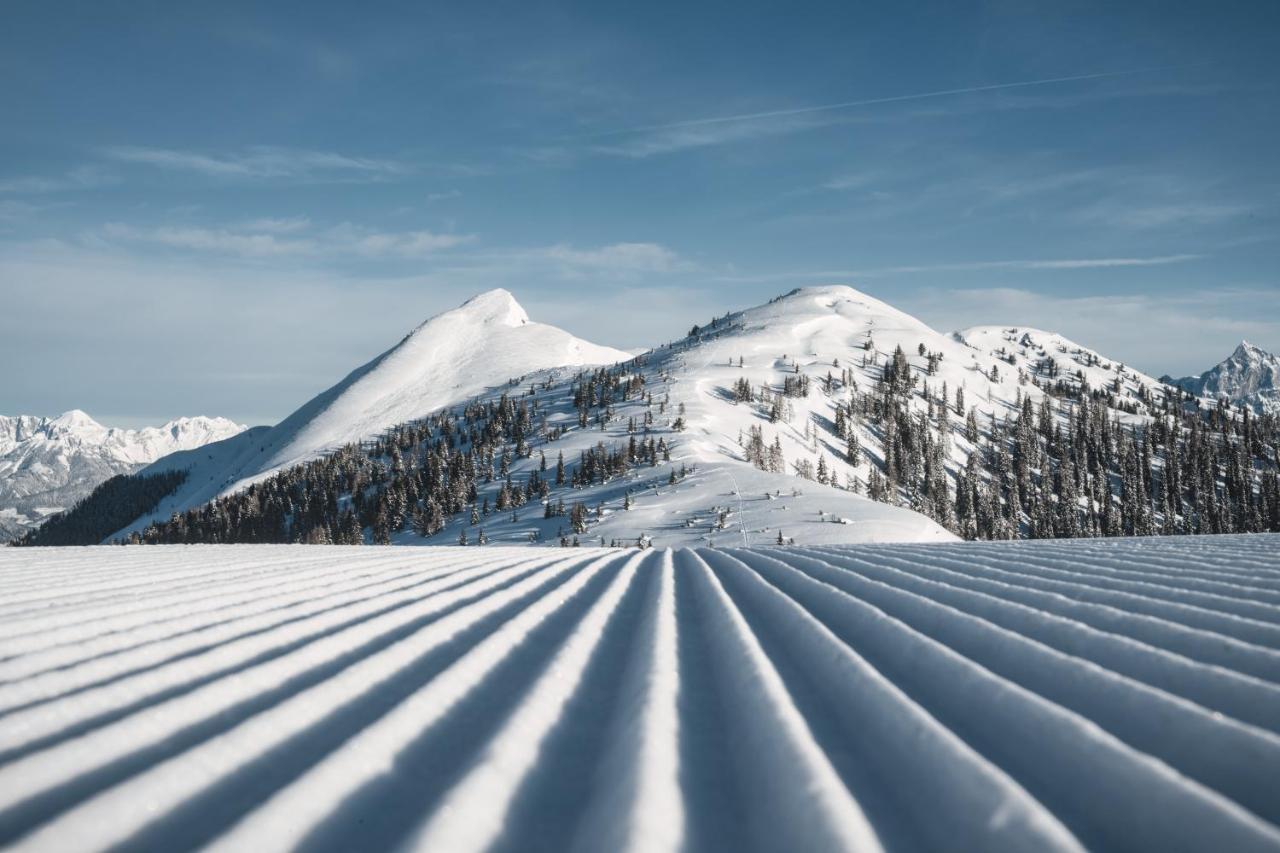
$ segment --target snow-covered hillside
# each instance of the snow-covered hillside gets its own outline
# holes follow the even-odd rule
[[[1256,413],[1280,413],[1280,358],[1246,341],[1242,341],[1230,357],[1199,376],[1165,380],[1198,396],[1215,400],[1220,399],[1249,406]]]
[[[533,322],[508,291],[495,288],[424,322],[397,344],[304,405],[273,428],[252,431],[193,453],[174,455],[147,469],[147,473],[181,468],[190,470],[188,481],[150,516],[126,528],[122,534],[145,525],[151,518],[167,519],[171,513],[202,504],[221,494],[235,492],[277,471],[353,442],[373,438],[394,425],[425,416],[445,406],[464,401],[488,389],[507,387],[510,381],[545,369],[616,363],[633,357],[626,352],[589,343],[550,325]]]
[[[646,534],[659,544],[764,544],[779,536],[797,543],[942,540],[952,537],[927,518],[863,498],[871,473],[883,463],[883,438],[867,422],[849,422],[863,451],[859,465],[847,463],[847,445],[832,433],[837,408],[848,403],[850,389],[871,390],[896,348],[902,347],[912,368],[936,398],[962,390],[966,404],[986,419],[1017,414],[1020,394],[1038,401],[1057,375],[1041,361],[1054,356],[1063,371],[1080,369],[1091,386],[1099,389],[1121,379],[1118,400],[1145,412],[1144,394],[1158,397],[1165,392],[1157,380],[1110,362],[1055,335],[989,328],[953,335],[941,334],[908,314],[847,286],[801,288],[762,306],[724,316],[682,341],[650,352],[640,367],[654,396],[666,397],[664,424],[683,418],[685,430],[669,435],[673,461],[696,469],[689,481],[667,487],[664,478],[635,477],[623,488],[587,490],[586,503],[606,502],[604,516],[590,534],[607,542]],[[639,401],[614,405],[612,426],[565,434],[563,451],[567,460],[597,440],[625,440],[630,418],[643,419],[645,407]],[[784,476],[758,470],[745,459],[744,442],[752,427],[760,427],[766,445],[776,440],[787,463]],[[485,530],[497,541],[518,541],[531,524],[511,525],[496,517]],[[948,465],[959,469],[973,448],[959,431],[948,437]],[[811,391],[801,397],[775,393],[799,377],[808,381]],[[743,380],[754,390],[752,401],[735,400],[734,385]],[[637,494],[630,511],[618,513],[626,488]],[[814,481],[819,465],[827,470],[829,486]],[[920,414],[930,407],[922,396],[912,400]],[[710,530],[723,513],[726,528]],[[781,414],[774,423],[770,416],[775,402]],[[928,373],[929,353],[940,356]],[[856,481],[861,495],[846,488]]]
[[[754,549],[533,551],[508,548],[408,550],[269,546],[0,550],[0,845],[17,850],[714,850],[1280,850],[1280,536],[1258,535],[1057,542]]]
[[[262,479],[268,474],[409,419],[447,411],[457,427],[466,417],[463,404],[494,403],[503,397],[534,412],[522,453],[492,444],[482,464],[493,470],[495,454],[503,456],[501,476],[528,483],[560,457],[572,468],[587,455],[631,447],[626,474],[578,484],[558,498],[591,508],[590,521],[574,530],[596,544],[645,540],[661,545],[930,541],[953,538],[935,519],[943,519],[974,449],[983,446],[986,466],[997,460],[993,442],[1011,443],[1009,425],[1052,396],[1050,420],[1068,428],[1075,413],[1091,407],[1088,441],[1105,440],[1113,469],[1123,463],[1120,442],[1099,438],[1099,415],[1136,425],[1181,413],[1184,393],[1055,334],[1027,328],[978,327],[947,335],[851,287],[800,288],[763,305],[720,317],[603,375],[571,365],[626,360],[624,352],[592,348],[557,330],[529,324],[509,293],[489,293],[426,324],[401,344],[274,428],[161,461],[150,469],[191,468],[188,482],[154,511],[113,535],[121,536]],[[480,531],[494,543],[558,542],[566,531],[564,518],[529,507],[488,514],[502,482],[482,473],[473,504],[486,507],[481,519],[455,513],[426,540],[410,529],[411,506],[392,527],[396,543],[450,544]],[[1005,494],[971,499],[969,529],[973,529],[973,502],[985,500],[985,528],[1003,524],[1009,536],[1033,522],[1028,488],[1019,486],[1017,508],[1005,482]],[[1078,509],[1090,531],[1106,521],[1111,484],[1095,469]],[[635,465],[635,442],[664,442],[646,465]],[[1045,493],[1054,485],[1047,456],[1022,467],[1035,467]],[[1116,523],[1135,533],[1150,526],[1133,512]],[[900,373],[892,401],[883,396],[886,370]],[[348,500],[339,494],[323,498],[340,513]],[[891,454],[899,485],[885,484]],[[430,441],[455,440],[437,432]]]
[[[245,428],[225,418],[193,417],[176,419],[161,426],[130,430],[104,427],[82,411],[74,410],[55,418],[26,416],[0,417],[0,542],[16,536],[90,493],[96,485],[117,474],[131,473],[174,452],[195,448],[239,434]]]
[[[1170,390],[1166,382],[1151,377],[1055,333],[1025,327],[977,326],[954,332],[954,337],[988,358],[993,357],[1008,366],[1000,368],[1015,376],[1033,376],[1043,383],[1051,384],[1061,381],[1077,387],[1083,382],[1091,389],[1112,391],[1119,400],[1143,413],[1149,410],[1149,401],[1162,399]]]

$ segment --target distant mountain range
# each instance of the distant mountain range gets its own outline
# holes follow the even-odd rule
[[[1166,376],[1161,379],[1200,397],[1223,399],[1250,407],[1256,413],[1280,413],[1280,358],[1246,341],[1242,341],[1233,353],[1225,360],[1198,376],[1176,379]]]
[[[224,418],[196,417],[176,419],[162,426],[131,430],[104,427],[82,411],[74,410],[55,418],[31,416],[0,417],[0,542],[17,536],[89,494],[98,484],[115,475],[131,473],[177,451],[192,449],[239,434],[244,427]]]

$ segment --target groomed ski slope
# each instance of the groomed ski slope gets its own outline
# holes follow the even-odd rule
[[[1005,543],[675,550],[218,546],[0,550],[0,846],[37,850],[368,850],[394,848],[434,850],[1278,850],[1280,842],[1280,536]]]

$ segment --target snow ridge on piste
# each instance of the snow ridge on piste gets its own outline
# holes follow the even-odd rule
[[[1280,850],[1280,535],[1005,543],[672,550],[445,548],[432,551],[254,546],[0,550],[0,844],[26,850],[353,850],[1268,850]]]

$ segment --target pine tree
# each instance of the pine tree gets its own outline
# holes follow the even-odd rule
[[[850,466],[856,467],[861,464],[862,456],[860,444],[858,436],[855,431],[850,431],[846,443],[846,460]]]

